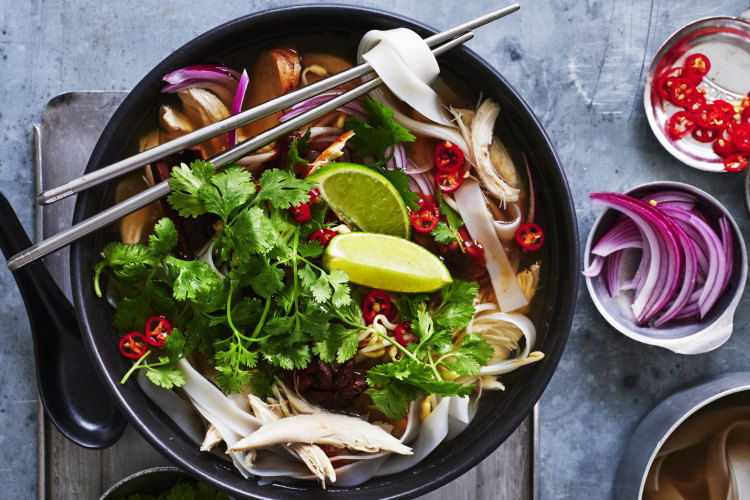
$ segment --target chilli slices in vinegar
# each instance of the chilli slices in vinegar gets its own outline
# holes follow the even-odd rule
[[[122,333],[121,352],[136,361],[123,380],[138,371],[140,383],[151,383],[146,392],[192,434],[202,450],[225,452],[242,474],[272,480],[310,479],[339,486],[355,486],[374,476],[406,470],[468,425],[481,391],[504,388],[497,377],[544,357],[533,349],[537,330],[527,314],[539,282],[545,228],[534,220],[533,188],[494,131],[500,107],[485,98],[474,111],[455,98],[438,95],[431,86],[440,69],[422,40],[408,29],[370,32],[361,41],[359,59],[369,61],[386,86],[218,172],[205,159],[247,137],[246,126],[147,168],[145,185],[168,178],[173,191],[166,202],[145,208],[122,221],[121,241],[108,244],[96,269],[95,288],[102,297],[102,275],[108,276],[106,294],[118,304],[113,323]],[[254,105],[259,96],[269,98],[349,67],[349,63],[333,54],[308,54],[281,47],[262,52],[251,69],[196,65],[167,74],[157,127],[143,135],[140,148],[147,148]],[[342,165],[390,194],[389,212],[404,219],[389,225],[411,238],[393,248],[418,248],[421,256],[445,271],[438,291],[402,293],[352,283],[345,273],[320,256],[336,245],[338,235],[363,231],[345,206],[332,210],[317,179]],[[339,94],[336,90],[291,107],[272,119],[283,121]],[[403,257],[383,254],[384,264]]]

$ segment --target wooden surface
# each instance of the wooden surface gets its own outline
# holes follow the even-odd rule
[[[57,431],[41,413],[43,420],[40,425],[40,439],[39,496],[40,500],[96,499],[108,488],[127,475],[150,467],[169,464],[130,425],[116,445],[104,450],[88,450],[75,445]],[[121,92],[78,92],[57,97],[52,100],[45,111],[43,123],[36,127],[37,147],[37,192],[59,185],[81,172],[100,132],[117,105],[126,95]],[[515,499],[524,500],[533,498],[534,418],[529,416],[509,439],[488,458],[453,482],[423,497],[432,500],[493,499]],[[46,237],[59,231],[70,224],[74,202],[70,198],[56,204],[37,209],[37,234]],[[66,294],[70,297],[68,254],[67,249],[45,258],[45,263]]]

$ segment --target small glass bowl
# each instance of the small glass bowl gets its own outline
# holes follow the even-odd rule
[[[706,316],[700,320],[693,318],[670,321],[659,327],[638,324],[631,310],[632,291],[624,291],[612,299],[608,293],[603,272],[595,277],[586,277],[587,288],[596,307],[605,320],[616,329],[628,337],[643,343],[659,346],[681,354],[697,354],[713,350],[728,340],[733,330],[733,317],[744,289],[747,273],[747,257],[744,239],[735,221],[722,204],[704,191],[684,183],[661,181],[640,185],[624,193],[634,197],[641,197],[654,192],[669,190],[683,191],[697,197],[697,208],[711,220],[716,220],[723,215],[727,216],[733,236],[733,266],[729,286]],[[614,223],[620,212],[607,208],[600,215],[594,223],[584,249],[584,270],[591,264],[591,246],[599,240]]]

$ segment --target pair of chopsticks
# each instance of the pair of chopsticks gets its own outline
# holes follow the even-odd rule
[[[49,204],[119,176],[155,161],[269,115],[372,72],[370,65],[366,63],[341,72],[240,113],[87,174],[64,185],[41,193],[37,198],[38,204]],[[170,192],[168,181],[163,181],[111,207],[16,254],[7,261],[7,269],[14,270],[63,247],[161,198]],[[313,121],[318,118],[366,94],[384,83],[377,77],[328,101],[208,159],[215,168],[228,165]],[[472,30],[516,11],[521,7],[516,3],[507,7],[487,14],[443,32],[427,37],[425,41],[435,55],[439,55],[471,39],[473,35]]]

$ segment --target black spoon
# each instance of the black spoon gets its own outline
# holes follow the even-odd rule
[[[124,430],[126,422],[107,392],[94,369],[80,335],[74,309],[41,261],[36,261],[12,273],[24,301],[30,322],[35,354],[38,387],[42,402],[50,419],[62,434],[80,446],[95,449],[105,448],[115,443]],[[12,207],[4,195],[0,194],[0,248],[7,259],[32,244]]]

